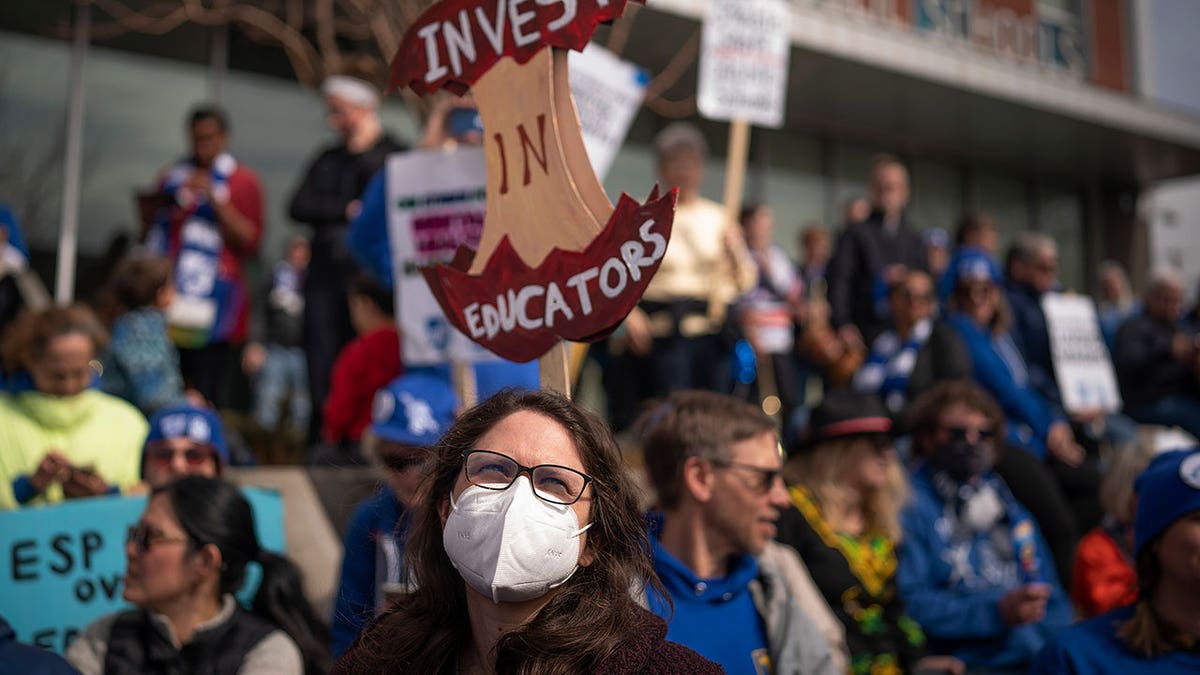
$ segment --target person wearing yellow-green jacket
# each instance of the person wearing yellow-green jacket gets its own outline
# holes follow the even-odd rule
[[[149,427],[138,409],[117,398],[90,387],[95,373],[94,360],[106,340],[104,328],[88,309],[78,306],[49,309],[23,316],[7,335],[2,351],[7,372],[27,372],[33,389],[14,393],[0,394],[0,509],[57,502],[64,499],[114,493],[138,483],[142,448]]]

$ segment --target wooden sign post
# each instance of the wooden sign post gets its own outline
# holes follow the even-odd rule
[[[624,194],[614,208],[589,164],[569,84],[567,50],[582,50],[599,23],[620,18],[629,0],[540,0],[536,3],[506,3],[493,0],[446,0],[426,10],[406,33],[392,63],[391,87],[407,86],[422,95],[444,88],[460,94],[471,89],[483,122],[486,165],[486,210],[478,250],[460,247],[451,263],[421,268],[431,291],[454,328],[506,360],[526,362],[540,357],[542,387],[570,394],[567,340],[590,342],[608,336],[634,307],[662,261],[674,217],[675,191],[660,196],[656,186],[644,204]]]
[[[727,227],[737,227],[743,199],[751,123],[772,127],[782,127],[788,70],[790,12],[784,0],[739,0],[735,2],[713,0],[702,34],[698,104],[699,111],[707,118],[730,121],[724,196]],[[758,370],[759,391],[767,410],[767,399],[777,404],[779,399],[770,361],[760,356]],[[721,300],[713,297],[711,305]]]

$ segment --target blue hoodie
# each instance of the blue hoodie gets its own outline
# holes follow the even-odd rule
[[[904,540],[898,552],[897,584],[910,616],[927,632],[930,653],[952,654],[965,662],[969,668],[1026,668],[1051,637],[1072,622],[1072,608],[1059,582],[1048,548],[1039,530],[1033,525],[1033,557],[1024,567],[1038,570],[1041,583],[1050,584],[1051,592],[1042,622],[1013,627],[1003,624],[997,604],[1004,595],[1025,582],[1012,545],[1012,536],[999,536],[1007,524],[1033,521],[1029,515],[1012,497],[1002,480],[992,472],[981,479],[997,491],[1006,511],[1000,527],[970,533],[966,540],[955,511],[948,506],[935,485],[932,468],[925,464],[912,476],[913,498],[902,514]]]
[[[752,555],[740,555],[731,557],[728,574],[720,578],[700,579],[693,571],[663,548],[656,534],[651,531],[650,540],[654,567],[673,604],[673,613],[663,598],[650,589],[649,606],[652,611],[668,621],[667,639],[680,644],[721,665],[729,675],[754,675],[765,671],[758,667],[770,661],[767,633],[750,592],[750,583],[758,577],[758,563]]]

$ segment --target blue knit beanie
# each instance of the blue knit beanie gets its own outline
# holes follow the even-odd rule
[[[1139,555],[1144,546],[1156,538],[1175,522],[1193,511],[1200,510],[1200,447],[1190,449],[1165,452],[1156,456],[1135,482],[1135,491],[1138,497],[1134,522],[1135,550]]]

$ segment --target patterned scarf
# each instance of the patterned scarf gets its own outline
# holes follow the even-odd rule
[[[223,239],[214,206],[202,195],[186,185],[186,181],[196,170],[195,161],[189,158],[170,169],[163,182],[162,192],[172,198],[175,206],[162,215],[148,234],[146,244],[151,251],[174,258],[175,300],[167,311],[170,333],[176,344],[182,347],[198,347],[223,338],[229,331],[229,326],[222,326],[222,317],[227,317],[232,294],[230,284],[221,277],[221,256],[224,249]],[[229,153],[222,153],[214,161],[210,170],[211,191],[217,201],[226,201],[229,197],[228,178],[237,169],[237,163]]]

